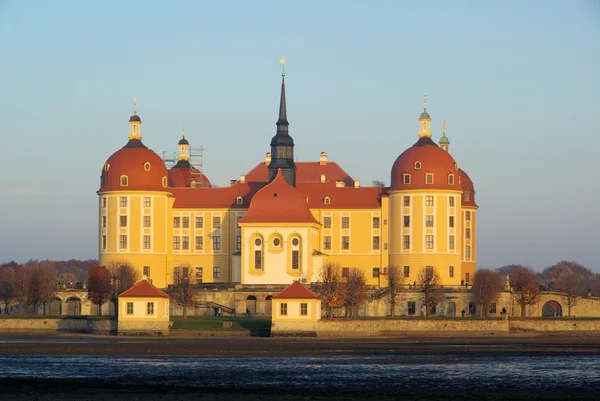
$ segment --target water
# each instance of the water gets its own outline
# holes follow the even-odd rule
[[[16,356],[0,356],[0,376],[5,380],[38,378],[84,382],[100,382],[136,385],[148,384],[172,388],[251,389],[284,389],[293,391],[297,389],[364,391],[376,389],[421,391],[442,390],[471,391],[479,389],[491,390],[520,389],[600,389],[600,357],[593,355],[554,355],[532,356],[484,355],[452,355],[360,356],[346,355],[304,356],[226,356],[222,357],[210,356],[185,357],[169,356],[158,357],[58,356]]]

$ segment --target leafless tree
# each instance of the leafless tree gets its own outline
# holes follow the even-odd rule
[[[388,299],[391,309],[391,316],[394,317],[397,303],[397,297],[404,283],[404,277],[403,272],[400,267],[393,265],[388,268],[386,284],[388,291],[387,295]]]
[[[343,304],[344,300],[344,284],[340,265],[328,262],[322,266],[320,274],[320,281],[318,284],[318,292],[321,297],[323,305],[327,308],[329,318],[333,318],[333,309]]]
[[[54,299],[57,289],[58,283],[56,273],[52,268],[46,267],[32,267],[28,269],[27,282],[27,298],[28,302],[33,308],[32,312],[37,314],[38,307],[42,305],[44,316],[46,313],[46,307],[48,303]]]
[[[195,302],[195,298],[199,291],[199,287],[196,285],[194,272],[186,265],[181,265],[174,271],[179,272],[174,277],[174,283],[169,289],[169,294],[171,297],[173,302],[182,307],[183,313],[183,317],[187,319],[187,308],[193,306]]]
[[[539,301],[540,291],[536,273],[531,268],[518,265],[513,268],[509,274],[510,281],[513,289],[516,295],[516,301],[521,308],[521,317],[525,317],[526,313],[526,306],[530,305],[534,305]]]
[[[357,315],[357,310],[361,303],[365,300],[367,295],[366,290],[366,279],[363,271],[357,268],[350,269],[345,287],[345,301],[347,314],[354,319]]]
[[[418,282],[421,286],[423,303],[426,310],[426,317],[429,317],[431,309],[439,303],[443,298],[443,291],[440,285],[440,278],[435,268],[431,266],[428,266],[421,269],[418,275]]]
[[[125,291],[133,286],[137,282],[140,280],[140,273],[127,261],[111,261],[107,267],[110,274],[111,282],[111,300],[114,306],[115,316],[118,316],[118,296]]]
[[[563,293],[562,298],[567,306],[568,312],[568,317],[572,316],[571,315],[571,308],[575,306],[578,302],[580,298],[580,288],[581,276],[573,270],[569,269],[568,271],[562,273],[555,284],[555,288]]]
[[[503,286],[503,281],[501,275],[488,269],[481,269],[476,272],[472,287],[472,297],[473,303],[480,306],[480,317],[483,318],[488,316],[489,307],[497,301],[500,292]]]
[[[6,314],[9,314],[9,304],[15,299],[16,295],[16,275],[15,270],[11,267],[7,267],[3,268],[0,268],[0,299],[4,304]]]
[[[111,299],[112,293],[111,276],[109,270],[103,266],[93,267],[89,272],[88,281],[88,297],[93,304],[98,305],[98,314],[102,316],[102,305]]]

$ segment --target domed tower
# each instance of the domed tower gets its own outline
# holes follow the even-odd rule
[[[142,122],[134,107],[134,113],[129,120],[130,127],[128,141],[125,146],[110,156],[103,166],[101,177],[101,186],[97,193],[99,197],[99,264],[105,266],[130,265],[137,269],[141,275],[150,276],[158,287],[165,287],[164,274],[158,274],[165,269],[166,240],[167,230],[166,223],[169,205],[167,197],[168,191],[168,174],[164,162],[158,155],[143,144],[140,130]]]
[[[270,144],[271,148],[271,160],[268,167],[268,174],[269,182],[273,181],[277,175],[280,169],[284,178],[291,186],[295,187],[296,179],[296,166],[294,160],[294,143],[293,139],[289,134],[289,124],[287,119],[285,89],[285,74],[282,72],[282,82],[280,99],[279,118],[277,122],[277,133],[272,139]],[[282,63],[286,62],[282,58]]]
[[[191,151],[189,143],[185,136],[183,129],[182,131],[182,138],[178,143],[178,162],[168,171],[168,181],[170,187],[210,187],[211,185],[209,180],[204,174],[191,164],[190,160],[191,156]]]
[[[445,120],[442,126],[442,130],[443,130],[442,136],[440,139],[439,144],[442,149],[446,151],[449,151],[449,146],[450,142],[447,136],[446,135],[446,125]]]
[[[419,273],[424,269],[433,268],[441,278],[442,284],[451,285],[460,284],[461,276],[461,252],[462,246],[460,232],[462,218],[461,213],[461,200],[462,190],[458,179],[459,173],[457,164],[450,154],[437,145],[432,139],[430,129],[431,117],[427,112],[425,103],[424,110],[419,119],[420,132],[418,141],[397,158],[391,170],[391,184],[388,190],[389,198],[390,241],[389,250],[389,265],[399,267],[408,283],[419,282]]]

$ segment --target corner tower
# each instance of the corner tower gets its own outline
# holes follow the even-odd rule
[[[277,130],[276,134],[272,139],[270,144],[271,148],[271,160],[268,167],[268,174],[269,182],[273,181],[277,175],[279,170],[281,170],[283,177],[288,184],[295,187],[296,181],[296,167],[294,161],[294,143],[293,139],[289,134],[289,123],[287,119],[285,88],[285,73],[282,73],[282,82],[280,100],[279,117],[277,123]],[[285,64],[285,59],[281,59],[281,63]]]

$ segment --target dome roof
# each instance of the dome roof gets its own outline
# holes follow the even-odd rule
[[[195,181],[198,187],[210,187],[211,184],[208,178],[201,172],[195,168],[186,160],[179,160],[176,165],[171,168],[168,172],[168,181],[170,187],[190,187],[191,182]]]
[[[130,122],[135,121],[141,122],[141,120],[139,116],[135,114],[131,116],[129,120]]]
[[[184,136],[178,143],[180,145],[189,145],[189,143],[185,138]]]
[[[260,223],[264,222],[273,223],[282,222],[305,223],[318,223],[310,211],[308,203],[303,195],[295,188],[289,185],[283,177],[282,170],[279,169],[277,175],[273,181],[258,191],[252,199],[247,214],[239,221],[243,223]]]
[[[475,200],[475,191],[473,182],[465,171],[459,168],[459,171],[461,176],[460,180],[461,184],[461,187],[463,191],[462,200],[462,206],[470,206],[477,207]]]
[[[441,144],[449,144],[450,142],[447,136],[444,134],[441,138],[439,142]]]
[[[167,189],[163,185],[163,177],[167,177],[168,173],[163,160],[154,152],[146,147],[140,140],[132,139],[122,148],[109,157],[102,170],[101,179],[101,187],[99,191],[126,190],[164,191]],[[127,176],[127,185],[122,187],[121,182],[121,176]]]
[[[390,190],[433,189],[453,190],[460,191],[461,189],[458,178],[458,167],[453,158],[449,153],[441,148],[429,137],[421,137],[416,143],[401,154],[396,160],[391,171],[391,181]],[[433,184],[426,184],[426,173],[433,173]],[[404,174],[410,174],[410,183],[404,184]],[[453,183],[450,185],[448,175],[452,173],[455,175]]]
[[[425,111],[423,111],[419,118],[420,119],[431,119],[430,115]]]

